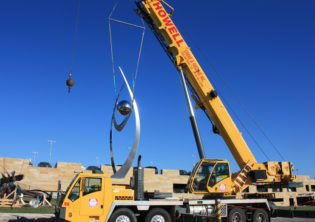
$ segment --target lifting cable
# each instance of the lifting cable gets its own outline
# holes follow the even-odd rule
[[[72,72],[72,70],[74,63],[75,56],[76,44],[77,39],[78,27],[79,22],[80,10],[80,0],[78,0],[77,12],[76,16],[75,29],[73,42],[72,57],[72,61],[70,69],[70,72]]]
[[[223,83],[228,89],[234,98],[257,128],[267,140],[271,145],[273,148],[281,158],[282,160],[286,160],[283,156],[279,151],[275,145],[267,135],[262,128],[255,119],[246,108],[234,91],[229,85],[222,75],[215,67],[210,61],[208,57],[193,39],[180,23],[176,22],[177,23],[181,30],[183,30],[185,34],[189,39],[195,46],[196,48],[206,60],[209,66],[213,69],[214,73],[218,76]],[[227,102],[227,100],[224,100],[224,101],[232,112],[236,117],[242,126],[251,138],[252,138],[254,142],[265,156],[268,160],[269,159],[258,142],[245,126],[245,125],[241,120],[236,113],[232,108]],[[211,84],[217,89],[217,88],[214,83],[209,76],[207,77],[211,80]],[[220,96],[223,100],[223,97],[221,93]]]
[[[114,61],[113,51],[112,42],[111,26],[110,19],[111,21],[111,17],[119,2],[119,0],[118,0],[114,6],[108,18],[109,29],[110,41],[111,56],[112,62],[112,67],[113,77],[114,89],[115,93],[115,97],[117,97],[116,84],[115,74]]]
[[[145,25],[143,19],[141,19],[142,23],[143,26],[141,26],[130,23],[116,19],[114,19],[113,20],[112,15],[116,9],[117,5],[118,5],[120,0],[118,0],[112,9],[112,10],[108,18],[110,41],[111,56],[112,62],[113,81],[115,94],[115,97],[117,97],[116,82],[115,68],[114,59],[113,47],[112,36],[111,25],[111,21],[134,27],[139,28],[143,30],[139,50],[137,62],[136,69],[133,79],[133,99],[131,100],[134,100],[135,96],[135,86],[136,80],[138,73],[139,66],[141,55],[143,45],[145,30]]]
[[[232,112],[236,117],[237,119],[245,130],[250,137],[254,142],[259,149],[268,160],[270,161],[270,159],[268,155],[264,152],[264,149],[263,149],[255,138],[250,132],[241,120],[240,118],[232,108],[229,103],[228,103],[226,99],[225,100],[222,94],[220,94],[220,96],[224,102],[227,106]]]
[[[80,11],[80,0],[78,0],[78,3],[76,16],[75,29],[73,39],[72,57],[72,60],[70,68],[69,77],[66,82],[66,84],[68,87],[68,91],[70,94],[71,88],[74,84],[74,82],[72,78],[72,71],[74,64],[75,55],[76,43],[77,39],[78,27]]]

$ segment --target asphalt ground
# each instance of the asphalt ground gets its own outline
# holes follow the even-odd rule
[[[315,218],[284,218],[279,217],[277,218],[273,218],[272,217],[271,222],[315,222]]]
[[[22,221],[29,222],[33,222],[31,221],[38,222],[64,222],[64,220],[61,220],[56,218],[55,219],[53,214],[45,214],[17,213],[0,213],[0,222]],[[271,218],[271,222],[315,222],[315,218],[287,218],[280,217],[276,218]]]
[[[61,220],[54,218],[56,216],[53,214],[42,214],[24,213],[0,213],[0,222],[22,221],[29,222],[33,221],[40,222],[59,222],[63,221],[64,222],[64,220]]]

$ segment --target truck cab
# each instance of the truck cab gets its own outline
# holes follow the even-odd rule
[[[106,174],[78,173],[74,178],[67,189],[60,202],[59,217],[68,221],[105,221],[107,217],[111,207],[114,200],[118,200],[123,196],[125,200],[134,200],[133,190],[127,189],[127,186],[116,186],[112,185],[110,176]]]

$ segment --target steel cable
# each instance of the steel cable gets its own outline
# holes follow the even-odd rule
[[[72,60],[70,72],[72,72],[72,71],[74,64],[75,55],[76,45],[77,38],[78,28],[79,21],[80,11],[80,0],[78,0],[78,4],[76,18],[75,29],[73,42],[72,55]]]
[[[112,16],[120,0],[118,0],[114,6],[108,18],[109,28],[110,42],[111,54],[112,64],[113,78],[114,84],[115,96],[117,96],[116,83],[114,58],[113,45],[112,36],[111,25],[111,21],[112,21],[126,25],[132,26],[138,28],[143,29],[139,50],[137,62],[136,69],[133,79],[133,93],[135,96],[135,85],[138,73],[139,66],[140,62],[141,55],[143,44],[145,31],[145,27],[143,19],[141,19],[143,26],[140,26],[130,23],[115,19],[112,18]],[[133,100],[135,97],[134,95]]]

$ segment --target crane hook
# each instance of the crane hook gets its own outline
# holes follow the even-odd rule
[[[68,87],[68,93],[70,93],[71,89],[71,88],[74,84],[74,80],[72,78],[72,74],[70,70],[69,77],[66,82],[66,84]]]

